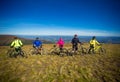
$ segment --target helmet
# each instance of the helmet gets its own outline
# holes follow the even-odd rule
[[[75,34],[74,37],[77,37],[77,34]]]
[[[97,37],[93,36],[92,39],[95,39]]]
[[[36,40],[40,39],[38,38],[40,37],[36,37]]]
[[[15,36],[14,39],[18,39],[19,38]]]

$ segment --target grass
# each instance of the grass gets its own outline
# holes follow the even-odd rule
[[[102,46],[107,49],[107,53],[104,55],[94,54],[96,55],[88,55],[80,56],[82,55],[68,56],[62,57],[55,55],[36,55],[30,56],[27,58],[7,58],[5,55],[6,50],[7,52],[8,46],[1,46],[0,49],[0,82],[120,82],[120,44],[105,44]],[[45,43],[44,48],[49,49],[51,48],[53,44],[46,44]],[[22,48],[27,51],[31,48],[31,45],[27,45]],[[71,46],[70,44],[66,44],[65,47],[67,48]],[[85,43],[85,47],[87,47],[90,45],[86,44]]]

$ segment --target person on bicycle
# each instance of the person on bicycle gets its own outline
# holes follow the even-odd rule
[[[41,49],[42,47],[42,43],[39,39],[38,36],[35,41],[33,43],[33,47],[36,49]]]
[[[17,38],[19,37],[14,37],[14,41],[11,43],[10,47],[13,48],[14,47],[16,52],[20,51],[22,46],[23,46],[23,44],[21,40],[19,39]]]
[[[89,54],[92,49],[93,51],[94,53],[94,49],[95,50],[97,45],[99,45],[101,44],[97,41],[95,36],[94,35],[90,41],[90,48],[88,52]]]
[[[60,38],[57,43],[57,45],[58,45],[60,50],[62,50],[64,45],[64,40],[61,38]]]
[[[80,43],[78,36],[77,38],[77,34],[75,34],[74,37],[71,42],[72,44],[72,49],[76,51],[78,50],[78,43],[82,44],[81,43],[81,41]]]

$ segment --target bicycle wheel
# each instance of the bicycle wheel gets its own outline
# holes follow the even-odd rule
[[[83,55],[87,54],[87,49],[82,46],[80,46],[78,50],[78,54]]]
[[[48,55],[48,50],[43,48],[41,50],[41,55]]]
[[[29,55],[32,55],[37,54],[37,51],[33,48],[32,47],[29,51]]]
[[[106,49],[102,48],[99,49],[99,54],[102,55],[106,54]]]
[[[68,50],[66,48],[62,48],[62,50],[60,50],[59,55],[62,56],[68,55]]]
[[[28,57],[26,52],[22,50],[20,52],[20,56],[27,58]]]
[[[68,50],[68,55],[71,56],[75,55],[75,51],[71,48],[69,49]]]
[[[85,54],[95,54],[94,49],[89,49],[91,48],[87,49],[87,53]]]
[[[15,57],[15,52],[14,54],[15,50],[13,49],[9,49],[6,54],[6,56],[11,58],[14,57]]]
[[[82,54],[85,54],[83,55],[87,54],[87,49],[86,48],[82,48]]]
[[[49,54],[52,55],[59,55],[59,51],[60,52],[59,48],[52,48],[49,50]]]
[[[51,48],[49,51],[49,55],[55,54],[54,53],[54,48]]]

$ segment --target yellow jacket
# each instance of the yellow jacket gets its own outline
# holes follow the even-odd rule
[[[11,43],[11,46],[17,48],[15,47],[20,47],[24,44],[20,41],[22,40],[17,39],[15,40]]]
[[[94,40],[90,40],[90,45],[93,45],[94,49],[97,45],[101,44],[95,39]]]

